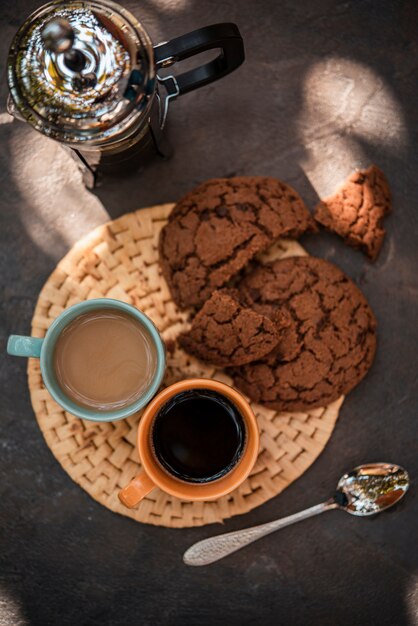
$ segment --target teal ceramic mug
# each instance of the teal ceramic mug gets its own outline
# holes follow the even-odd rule
[[[162,382],[165,370],[165,349],[163,341],[157,329],[151,320],[143,313],[131,305],[112,299],[103,298],[85,301],[70,307],[57,317],[49,328],[44,338],[11,335],[8,341],[7,350],[8,354],[18,356],[40,358],[41,373],[45,385],[53,399],[67,411],[75,416],[93,421],[108,422],[125,418],[146,406],[157,392]],[[154,344],[156,350],[157,362],[154,376],[144,393],[133,403],[125,407],[107,411],[87,408],[78,405],[60,388],[55,375],[53,361],[55,344],[62,331],[68,324],[81,315],[99,309],[112,309],[127,313],[137,320],[146,329]]]

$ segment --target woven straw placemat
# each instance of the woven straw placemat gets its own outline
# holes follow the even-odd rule
[[[115,423],[95,423],[78,419],[66,412],[53,401],[43,384],[38,360],[30,358],[28,368],[29,389],[36,417],[49,448],[71,478],[99,502],[113,511],[142,522],[172,527],[196,526],[216,522],[250,510],[278,494],[306,471],[325,447],[335,425],[343,397],[327,407],[313,410],[307,413],[281,413],[253,404],[260,425],[261,445],[258,460],[249,478],[234,492],[213,502],[184,502],[155,489],[133,510],[123,507],[117,497],[118,490],[129,482],[140,468],[136,447],[136,434],[140,413]],[[156,324],[165,340],[173,340],[187,325],[187,314],[178,310],[172,300],[158,264],[158,236],[173,205],[169,204],[136,211],[97,228],[75,245],[60,262],[41,290],[32,321],[32,336],[43,337],[51,322],[67,307],[83,300],[100,297],[114,298],[133,304],[147,314]],[[168,365],[164,385],[188,377],[211,377],[228,383],[232,382],[222,371],[204,364],[176,348],[173,353],[168,352]],[[307,254],[296,242],[280,240],[260,260]]]

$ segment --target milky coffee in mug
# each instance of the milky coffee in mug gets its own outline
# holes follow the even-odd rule
[[[155,375],[157,367],[157,353],[155,344],[146,328],[136,319],[124,311],[104,308],[83,313],[70,322],[63,330],[56,341],[53,358],[53,362],[56,379],[63,392],[79,406],[102,411],[107,411],[124,408],[135,402],[149,387]]]
[[[80,418],[97,422],[110,422],[128,417],[147,406],[157,392],[163,380],[166,363],[164,343],[155,325],[147,315],[130,304],[110,298],[98,298],[76,303],[65,309],[50,325],[44,337],[10,335],[7,345],[8,354],[21,357],[38,358],[43,383],[55,402],[67,412]]]

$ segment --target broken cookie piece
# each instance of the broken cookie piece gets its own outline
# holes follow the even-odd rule
[[[347,244],[353,247],[362,249],[371,260],[376,260],[384,240],[383,218],[391,209],[391,196],[388,183],[382,171],[377,166],[373,165],[367,169],[354,172],[344,183],[337,192],[321,201],[317,206],[314,213],[314,219],[326,228],[342,237]]]
[[[308,210],[297,192],[283,182],[270,177],[259,176],[212,179],[198,186],[177,203],[170,215],[167,223],[161,231],[159,243],[160,263],[174,301],[182,308],[202,306],[215,290],[224,287],[230,279],[238,274],[258,252],[265,250],[279,237],[297,238],[306,231],[316,231],[316,226]]]
[[[287,323],[277,314],[273,321],[263,315],[252,310],[239,300],[238,292],[234,290],[221,290],[214,292],[212,296],[204,305],[193,320],[191,329],[179,337],[179,345],[189,353],[204,361],[220,366],[235,366],[247,364],[268,354],[278,344],[281,334],[281,327]]]

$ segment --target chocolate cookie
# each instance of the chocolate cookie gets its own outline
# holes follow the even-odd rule
[[[336,193],[321,201],[317,206],[314,213],[315,220],[329,230],[334,232],[341,236],[348,245],[362,249],[371,260],[375,260],[381,248],[385,233],[382,225],[384,216],[391,210],[391,195],[387,180],[380,169],[373,165],[367,169],[355,172],[349,177]]]
[[[238,293],[233,290],[222,290],[214,292],[193,320],[191,330],[179,336],[179,344],[189,353],[204,361],[221,366],[242,365],[263,357],[270,352],[278,343],[280,335],[280,324],[281,318],[275,318],[274,322],[268,318],[246,307],[238,299]]]
[[[161,231],[159,245],[161,266],[174,300],[181,307],[199,307],[208,299],[214,290],[223,286],[235,275],[259,252],[265,249],[279,237],[298,237],[307,230],[316,230],[315,224],[299,195],[290,187],[274,178],[264,177],[238,177],[213,179],[201,184],[182,199],[174,208],[165,227]]]
[[[312,257],[291,257],[256,269],[243,280],[240,287],[242,294],[256,311],[272,317],[278,308],[286,312],[294,324],[284,347],[281,342],[273,352],[256,362],[230,370],[236,385],[254,400],[276,410],[300,411],[326,405],[354,388],[366,374],[372,363],[376,347],[376,320],[363,294],[341,270],[326,261]],[[283,356],[283,352],[287,353],[287,361]]]

